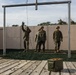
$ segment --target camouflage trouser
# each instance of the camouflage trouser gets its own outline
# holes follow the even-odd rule
[[[39,53],[41,49],[41,45],[43,45],[43,52],[45,52],[45,41],[40,41],[39,44],[39,49],[38,51]]]
[[[37,41],[36,46],[36,50],[34,51],[38,51],[39,49],[39,43]]]
[[[55,49],[56,51],[60,49],[61,42],[59,41],[55,41]]]
[[[29,40],[24,39],[24,46],[25,50],[29,50]]]

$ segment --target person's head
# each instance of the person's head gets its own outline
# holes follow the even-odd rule
[[[44,26],[41,26],[40,30],[41,28],[41,32],[44,28]]]
[[[39,32],[43,30],[44,28],[42,25],[41,28],[38,30]]]
[[[57,26],[56,29],[59,30],[60,28],[61,27]]]

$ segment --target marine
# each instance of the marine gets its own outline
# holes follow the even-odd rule
[[[38,30],[40,30],[38,36],[38,41],[39,47],[38,51],[39,53],[41,49],[41,45],[43,45],[43,52],[45,52],[45,48],[46,36],[46,31],[45,31],[43,26]]]
[[[24,22],[22,22],[22,29],[24,33],[24,38],[23,36],[24,42],[24,49],[25,47],[24,51],[27,52],[25,51],[29,50],[29,36],[31,31],[28,26],[25,26],[24,28],[25,23],[24,25]]]
[[[61,31],[59,29],[61,28],[58,26],[57,25],[56,29],[53,34],[53,38],[55,45],[55,52],[59,52],[60,50],[61,41],[63,41],[63,35]]]

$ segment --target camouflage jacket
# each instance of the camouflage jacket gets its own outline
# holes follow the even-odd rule
[[[43,41],[45,42],[46,40],[46,31],[44,30],[38,33],[38,42]]]
[[[53,36],[54,41],[62,41],[63,40],[63,36],[61,31],[59,29],[58,31],[54,31]]]

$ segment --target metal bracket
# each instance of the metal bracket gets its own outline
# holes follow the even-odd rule
[[[35,11],[36,10],[38,10],[38,7],[37,2],[38,4],[37,0],[36,1]]]

